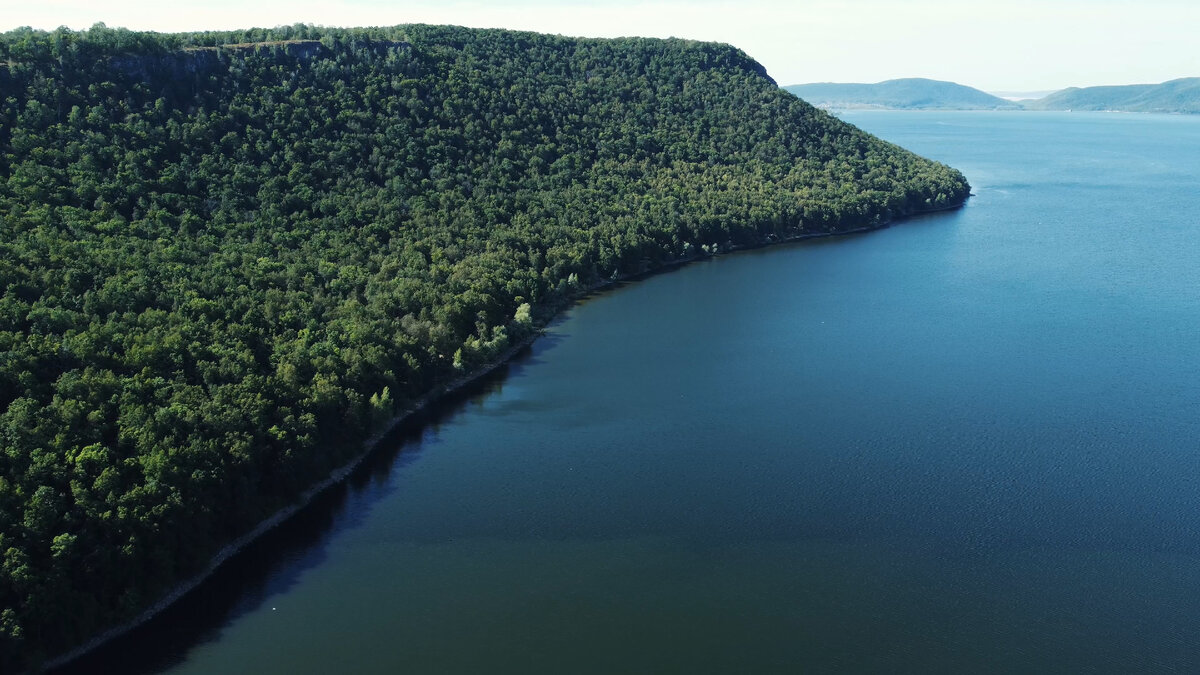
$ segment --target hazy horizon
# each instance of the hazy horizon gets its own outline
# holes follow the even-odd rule
[[[740,4],[721,0],[678,1],[585,0],[581,2],[529,0],[490,4],[471,0],[388,2],[384,0],[347,0],[340,2],[265,0],[251,4],[229,0],[182,2],[49,0],[33,3],[0,0],[0,32],[23,26],[49,30],[64,25],[80,31],[99,21],[113,27],[168,32],[266,27],[304,23],[333,26],[357,26],[426,23],[513,29],[587,37],[676,37],[734,44],[762,63],[780,85],[820,82],[873,82],[908,77],[948,80],[987,91],[1045,91],[1073,87],[1159,82],[1200,75],[1200,54],[1189,48],[1194,26],[1200,25],[1200,7],[1185,0],[1148,0],[1137,4],[1115,0],[1029,0],[978,6],[943,0],[917,0],[903,4],[884,0],[812,1],[749,0]]]

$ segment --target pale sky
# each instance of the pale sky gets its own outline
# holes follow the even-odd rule
[[[821,81],[872,82],[901,77],[925,77],[954,81],[986,90],[1045,90],[1073,86],[1159,82],[1180,77],[1200,76],[1200,54],[1195,35],[1200,26],[1200,3],[1195,0],[1018,0],[982,3],[965,0],[715,0],[634,2],[630,0],[513,0],[489,3],[465,0],[125,0],[0,0],[0,31],[26,25],[49,30],[63,24],[78,30],[101,20],[110,26],[163,32],[284,25],[298,22],[336,26],[354,26],[429,23],[508,28],[588,37],[645,36],[721,41],[737,45],[762,63],[781,85]]]

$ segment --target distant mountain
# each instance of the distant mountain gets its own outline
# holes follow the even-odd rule
[[[1158,84],[1147,84],[1077,88],[1073,87],[1056,92],[1040,99],[1020,102],[1029,110],[1062,110],[1148,112],[1200,113],[1200,78],[1182,78]]]
[[[885,81],[873,84],[841,83],[820,83],[793,85],[783,88],[816,106],[824,108],[941,109],[946,110],[1021,110],[1020,105],[974,88],[950,82],[919,78],[906,78]]]

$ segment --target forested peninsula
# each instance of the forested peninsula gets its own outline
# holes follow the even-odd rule
[[[880,225],[898,217],[960,204],[970,189],[961,173],[863,133],[781,90],[755,61],[731,46],[680,40],[578,39],[518,32],[426,26],[344,29],[299,26],[218,33],[144,34],[98,25],[84,32],[19,29],[0,38],[0,672],[32,668],[137,614],[208,564],[213,555],[362,452],[364,439],[416,399],[481,367],[531,332],[557,308],[595,284],[739,246]]]

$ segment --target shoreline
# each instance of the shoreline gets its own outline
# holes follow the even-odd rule
[[[280,509],[217,551],[201,571],[179,583],[131,620],[103,631],[71,650],[48,659],[29,672],[48,671],[65,666],[107,643],[124,635],[146,623],[211,578],[224,563],[241,552],[248,546],[310,505],[315,498],[332,487],[343,482],[370,457],[380,450],[383,441],[412,416],[443,400],[446,396],[478,381],[505,365],[544,334],[546,328],[566,310],[595,293],[628,281],[635,281],[726,253],[767,247],[786,243],[864,233],[889,228],[892,224],[920,216],[963,208],[971,194],[951,206],[925,209],[877,223],[839,231],[802,233],[776,238],[769,237],[755,243],[730,246],[714,253],[694,255],[669,261],[644,271],[621,275],[589,285],[570,297],[544,308],[549,313],[526,336],[510,345],[490,361],[461,376],[434,388],[414,401],[366,439],[357,455],[300,494],[296,501]]]

